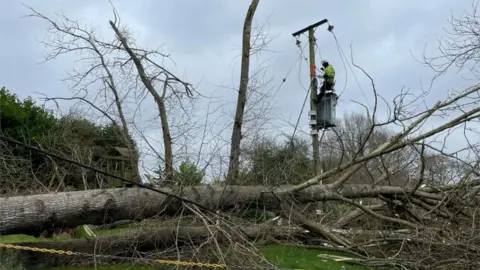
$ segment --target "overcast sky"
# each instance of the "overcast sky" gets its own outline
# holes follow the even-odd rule
[[[379,94],[390,100],[405,86],[417,92],[430,81],[433,73],[413,60],[412,54],[421,57],[425,44],[432,55],[437,53],[437,39],[445,34],[443,28],[448,26],[447,20],[452,13],[459,14],[470,7],[471,0],[427,0],[417,1],[409,0],[307,1],[261,0],[255,18],[255,24],[259,25],[268,21],[268,33],[275,38],[269,45],[270,53],[263,54],[261,60],[268,60],[268,76],[275,76],[268,89],[273,95],[274,112],[281,120],[295,123],[305,97],[305,92],[300,83],[308,86],[308,67],[305,61],[299,61],[299,52],[291,33],[325,18],[335,27],[334,31],[346,55],[350,58],[350,45],[352,45],[355,62],[366,70],[375,80]],[[238,56],[240,48],[242,25],[250,1],[190,0],[139,0],[135,1],[113,0],[124,24],[138,35],[137,45],[153,47],[163,45],[162,49],[170,54],[175,63],[167,66],[173,71],[194,84],[200,93],[220,97],[230,111],[234,110],[236,92],[221,86],[231,87],[238,85],[240,60]],[[0,10],[0,32],[2,36],[2,49],[0,53],[0,84],[23,97],[39,92],[52,96],[71,96],[63,79],[65,71],[71,69],[75,56],[66,57],[44,64],[38,64],[47,49],[36,41],[44,39],[47,25],[40,20],[20,17],[30,12],[18,1],[3,1]],[[328,59],[337,71],[337,92],[342,92],[337,114],[359,109],[350,100],[361,102],[369,106],[373,105],[370,82],[354,68],[355,74],[341,60],[336,42],[324,25],[316,30],[318,49],[317,60]],[[107,21],[113,18],[109,4],[106,0],[69,1],[63,0],[35,1],[25,0],[25,4],[48,16],[53,16],[55,12],[63,13],[73,19],[99,28],[101,35],[112,36]],[[452,72],[443,77],[434,87],[426,103],[433,104],[451,88],[466,85],[459,75]],[[308,132],[307,116],[305,110],[300,125],[301,130]],[[281,81],[290,69],[292,69],[281,88],[275,93]],[[303,46],[308,40],[303,35],[301,41]],[[149,134],[157,134],[159,130],[148,130]],[[207,106],[205,101],[198,106]]]

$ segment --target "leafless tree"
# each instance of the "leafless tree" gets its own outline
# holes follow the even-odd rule
[[[429,67],[437,73],[437,77],[443,74],[449,69],[454,67],[460,70],[464,69],[468,69],[472,74],[478,78],[479,72],[478,59],[480,51],[480,37],[478,21],[479,21],[478,6],[479,2],[477,0],[473,0],[470,10],[457,17],[452,14],[449,20],[450,28],[445,30],[447,35],[440,40],[438,46],[440,52],[439,55],[433,56],[427,56],[425,51],[423,60],[421,62]]]
[[[21,194],[28,194],[32,192],[48,192],[48,188],[40,181],[36,178],[32,168],[31,160],[17,156],[13,153],[15,148],[4,142],[0,142],[0,181],[1,185],[0,192],[2,195],[13,196]],[[30,180],[33,179],[34,183]]]
[[[394,134],[393,130],[384,126],[378,126],[371,132],[371,127],[376,125],[369,116],[359,113],[352,113],[343,117],[335,128],[328,132],[324,137],[321,143],[322,160],[323,170],[326,171],[349,162],[359,156],[363,156],[364,154],[377,148],[388,141]],[[408,184],[410,178],[408,172],[411,168],[410,164],[415,160],[416,154],[414,147],[406,147],[401,151],[394,154],[386,154],[374,159],[372,159],[365,163],[363,168],[354,174],[353,179],[347,183],[376,184],[381,184],[376,182],[381,175],[388,171],[393,173],[387,180],[388,183],[398,185],[404,185]]]
[[[253,18],[260,0],[252,0],[247,12],[244,23],[242,38],[242,49],[240,83],[238,92],[237,109],[236,107],[235,120],[233,126],[231,140],[231,146],[229,162],[229,167],[227,177],[227,184],[235,184],[239,173],[240,153],[241,151],[242,127],[244,115],[244,111],[246,103],[249,80],[251,46],[251,33]]]
[[[138,150],[132,141],[127,138],[133,135],[132,128],[124,103],[133,97],[140,103],[145,99],[145,90],[153,99],[156,104],[162,128],[164,151],[164,174],[165,179],[171,180],[173,176],[174,166],[171,134],[166,105],[167,99],[176,99],[180,102],[186,97],[191,97],[193,89],[190,84],[184,82],[156,61],[156,57],[167,58],[168,56],[156,50],[152,50],[137,48],[131,34],[125,26],[121,25],[119,16],[113,7],[115,19],[109,23],[116,36],[113,41],[105,41],[98,37],[94,29],[82,28],[79,23],[71,20],[65,15],[60,16],[60,20],[56,21],[45,16],[29,7],[32,13],[30,17],[38,18],[49,23],[50,39],[43,42],[51,51],[46,60],[52,60],[66,54],[74,54],[81,55],[81,60],[90,66],[88,69],[73,70],[68,78],[73,84],[74,96],[66,98],[56,98],[50,97],[50,100],[81,100],[98,112],[103,117],[117,125],[117,117],[124,135],[122,135],[131,152],[136,153],[132,158],[133,167],[135,171],[134,178],[139,182],[140,176],[138,171],[139,161],[139,155]],[[96,93],[91,90],[98,89]]]

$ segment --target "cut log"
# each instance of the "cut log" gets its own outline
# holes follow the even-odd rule
[[[177,215],[183,207],[182,201],[156,192],[140,188],[119,188],[117,189],[103,189],[12,197],[8,198],[0,198],[0,234],[11,234],[22,233],[31,234],[55,227],[74,227],[85,224],[99,225],[127,219],[136,220],[162,215]],[[174,194],[181,194],[185,197],[212,210],[228,210],[246,207],[256,203],[267,209],[280,210],[280,200],[278,194],[289,186],[277,188],[275,192],[268,187],[258,186],[212,186],[206,185],[195,187],[189,187],[178,190],[163,188],[162,191]],[[352,185],[343,187],[338,193],[347,198],[353,198],[374,197],[380,195],[397,195],[402,196],[410,191],[401,187],[385,186]],[[318,185],[300,191],[295,194],[290,194],[290,198],[299,203],[337,199],[338,195],[333,187]],[[416,191],[415,195],[435,200],[441,199],[440,195]]]

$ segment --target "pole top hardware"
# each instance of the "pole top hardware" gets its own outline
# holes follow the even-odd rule
[[[328,20],[326,19],[324,19],[320,21],[304,28],[292,34],[292,36],[296,37],[307,31],[311,30],[315,28],[328,22]]]

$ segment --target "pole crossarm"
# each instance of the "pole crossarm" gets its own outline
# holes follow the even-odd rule
[[[304,28],[300,30],[293,33],[292,36],[297,37],[299,35],[300,35],[305,32],[315,28],[328,22],[328,20],[326,19],[324,19],[320,21]]]

